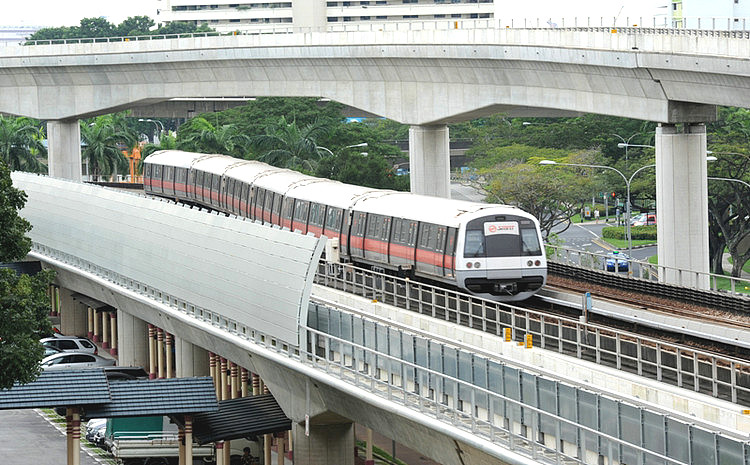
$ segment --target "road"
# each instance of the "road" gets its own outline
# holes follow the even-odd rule
[[[24,410],[0,410],[0,458],[3,465],[58,465],[66,463],[66,438],[63,432],[59,430],[34,410],[28,409]],[[90,457],[85,451],[81,451],[81,465],[98,465],[99,462]]]

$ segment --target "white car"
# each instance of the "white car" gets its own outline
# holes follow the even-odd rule
[[[41,363],[42,370],[79,369],[112,366],[116,363],[114,359],[108,359],[91,353],[81,352],[61,352],[44,358]]]
[[[86,338],[73,336],[58,336],[41,339],[40,341],[43,346],[57,349],[64,352],[76,351],[77,352],[84,352],[94,354],[98,354],[98,348],[93,342]]]

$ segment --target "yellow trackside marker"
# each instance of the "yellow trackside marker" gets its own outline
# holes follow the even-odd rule
[[[750,409],[744,409],[746,410],[742,410],[742,414],[745,415],[750,415]]]
[[[533,335],[529,334],[527,334],[526,337],[526,349],[534,347],[533,346]]]
[[[614,34],[618,32],[616,28],[612,28],[611,30],[612,31],[610,32]]]
[[[511,328],[505,328],[504,331],[504,336],[505,342],[511,342],[512,334],[512,332]]]

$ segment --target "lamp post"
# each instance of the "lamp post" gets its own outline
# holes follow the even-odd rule
[[[614,133],[610,134],[617,137],[622,141],[622,146],[619,142],[617,147],[621,148],[625,147],[625,167],[627,170],[628,164],[628,149],[630,141],[637,135],[642,134],[642,133],[638,132],[640,133],[635,133],[630,136],[626,139],[618,134]]]
[[[157,120],[141,118],[137,120],[140,122],[150,122],[155,124],[158,134],[156,138],[155,136],[154,144],[158,144],[159,142],[160,136],[163,134],[164,130],[164,126],[162,122]]]
[[[733,178],[713,177],[707,177],[708,180],[716,180],[734,182],[740,183],[744,185],[749,188],[750,188],[750,183],[747,182],[742,180]]]

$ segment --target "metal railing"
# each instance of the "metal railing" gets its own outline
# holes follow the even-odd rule
[[[259,26],[252,27],[242,26],[233,31],[106,37],[95,37],[60,39],[23,40],[17,43],[0,41],[1,46],[136,42],[152,40],[252,35],[281,35],[303,33],[380,32],[447,30],[465,30],[546,29],[569,30],[581,32],[601,32],[631,34],[661,34],[715,37],[750,38],[750,18],[738,17],[687,17],[666,21],[663,16],[613,17],[533,17],[486,19],[454,19],[416,20],[331,22],[321,27],[299,27],[291,25]]]
[[[280,354],[375,395],[485,440],[543,463],[597,464],[603,462],[677,464],[699,465],[732,463],[750,465],[750,445],[702,428],[668,419],[645,421],[650,412],[599,395],[589,409],[579,403],[586,393],[559,396],[566,388],[556,381],[537,377],[526,381],[524,372],[484,359],[486,380],[480,383],[474,375],[467,381],[460,371],[447,374],[403,357],[397,357],[377,346],[378,336],[359,343],[330,335],[315,328],[305,327],[307,345],[297,348],[282,343],[219,313],[195,306],[179,298],[85,260],[35,243],[32,254],[54,259],[185,314],[266,349]],[[643,432],[658,432],[662,435],[654,440]],[[634,421],[641,425],[637,434],[631,430]],[[671,445],[687,443],[687,450]],[[401,345],[398,350],[401,356],[405,345]]]
[[[607,271],[607,261],[613,264],[613,271],[620,273],[624,271],[636,278],[661,283],[668,282],[674,285],[681,286],[693,289],[732,293],[750,298],[750,279],[689,270],[649,263],[644,261],[636,260],[622,253],[617,256],[546,244],[548,260],[594,270]],[[628,267],[622,267],[625,262]]]
[[[352,265],[321,262],[315,283],[415,312],[500,336],[505,328],[511,328],[513,340],[523,341],[527,334],[531,334],[535,346],[599,364],[613,367],[683,388],[689,389],[736,403],[750,404],[750,362],[664,341],[581,321],[577,319],[551,315],[538,311],[501,303],[410,280],[362,269]]]

